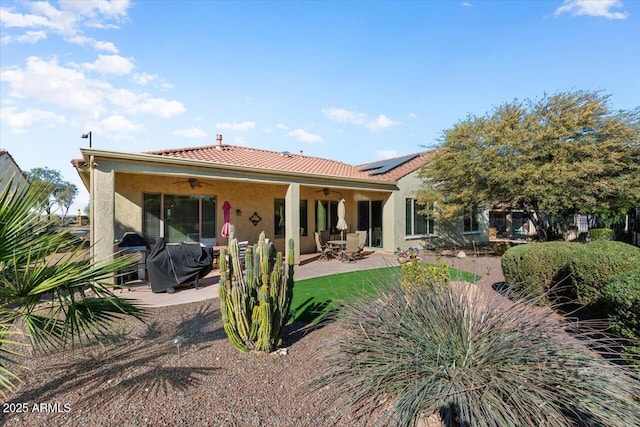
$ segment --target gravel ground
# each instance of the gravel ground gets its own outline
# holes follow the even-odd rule
[[[228,343],[221,322],[218,299],[153,309],[148,324],[128,321],[110,345],[90,346],[76,351],[24,358],[28,371],[20,371],[22,382],[18,389],[4,399],[0,423],[7,426],[290,426],[321,426],[330,424],[328,417],[337,417],[337,410],[326,403],[331,396],[331,390],[310,391],[308,383],[325,369],[320,357],[324,344],[339,333],[339,325],[332,323],[312,328],[301,324],[293,324],[288,330],[286,346],[287,354],[240,354]],[[490,292],[493,284],[503,280],[498,257],[480,257],[442,259],[438,260],[481,275],[480,289]],[[177,335],[186,338],[179,356],[171,341]],[[350,425],[348,418],[344,417],[338,425]]]

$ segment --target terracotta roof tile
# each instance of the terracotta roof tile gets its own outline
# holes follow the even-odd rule
[[[360,165],[353,165],[329,159],[285,152],[280,152],[233,145],[218,144],[206,146],[181,148],[144,152],[143,154],[208,162],[229,166],[236,166],[287,172],[302,173],[347,178],[352,178],[379,181],[396,181],[424,165],[431,157],[431,153],[418,153],[416,157],[382,174],[371,174],[376,171],[366,171],[360,170],[371,163]],[[78,160],[71,160],[76,168],[82,162]]]
[[[280,152],[226,144],[174,149],[146,152],[148,154],[204,161],[227,165],[250,167],[261,169],[277,170],[287,172],[305,173],[341,177],[389,181],[394,181],[412,172],[427,162],[430,157],[421,153],[415,158],[383,174],[372,175],[370,171],[362,171],[362,166],[356,166],[333,160],[328,159],[285,152]]]

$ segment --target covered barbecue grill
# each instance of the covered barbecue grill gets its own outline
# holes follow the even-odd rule
[[[122,284],[123,284],[132,280],[146,280],[145,273],[146,255],[149,249],[148,244],[142,236],[134,232],[126,232],[121,239],[116,241],[117,250],[121,253],[138,253],[140,254],[137,265],[137,271],[131,271],[120,278]]]
[[[167,244],[164,238],[160,236],[147,257],[147,269],[152,292],[156,293],[165,291],[170,294],[174,292],[176,286],[194,281],[197,289],[198,285],[198,279],[203,277],[212,270],[213,255],[210,248],[203,247],[198,243]]]

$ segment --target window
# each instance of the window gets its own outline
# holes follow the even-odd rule
[[[339,234],[340,231],[336,228],[338,218],[337,213],[338,201],[318,200],[317,199],[315,213],[316,227],[316,231],[320,232],[326,230],[330,230],[330,234]]]
[[[406,236],[435,234],[435,226],[433,204],[419,205],[416,199],[406,198]]]
[[[307,236],[308,234],[308,217],[307,219],[308,213],[307,200],[300,200],[300,235],[303,236]]]
[[[143,194],[143,236],[148,243],[153,244],[161,235],[169,243],[175,243],[195,241],[196,242],[203,238],[214,238],[216,234],[216,196],[197,196],[150,194]]]
[[[477,205],[473,205],[469,208],[465,209],[464,214],[464,232],[475,232],[479,231],[478,210]]]
[[[274,237],[285,237],[285,199],[274,199]],[[307,205],[307,200],[300,200],[299,216],[300,226],[300,236],[308,236],[307,217],[308,212]]]

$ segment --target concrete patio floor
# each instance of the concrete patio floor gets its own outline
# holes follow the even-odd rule
[[[199,289],[192,284],[183,285],[176,288],[173,294],[163,293],[153,293],[148,283],[141,281],[129,282],[130,290],[119,290],[115,292],[120,297],[134,299],[148,307],[162,307],[218,298],[219,269],[215,269],[199,281]],[[373,269],[394,266],[398,265],[397,257],[390,253],[371,250],[365,250],[364,258],[351,263],[345,262],[335,259],[327,261],[320,260],[318,254],[302,254],[300,265],[295,267],[294,276],[295,281],[316,277],[355,271]],[[500,258],[492,256],[468,256],[462,260],[456,257],[437,257],[431,254],[421,254],[423,262],[438,264],[444,263],[449,266],[480,275],[482,279],[478,282],[479,286],[492,284],[504,280],[500,267]]]

